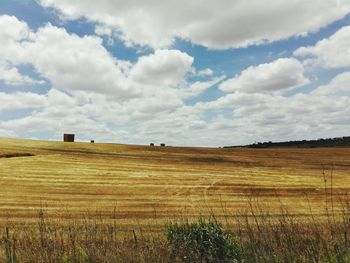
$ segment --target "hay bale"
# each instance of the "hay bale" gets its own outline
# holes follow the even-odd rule
[[[64,134],[63,138],[64,142],[74,142],[75,138],[75,134]]]

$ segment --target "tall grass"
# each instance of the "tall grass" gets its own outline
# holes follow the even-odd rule
[[[116,222],[107,222],[102,219],[88,218],[81,221],[72,220],[61,223],[57,222],[46,217],[44,211],[40,210],[38,216],[37,224],[34,226],[6,226],[1,241],[3,249],[3,261],[7,263],[27,262],[46,263],[56,262],[65,263],[134,262],[168,262],[168,246],[166,240],[158,238],[151,238],[144,236],[139,236],[135,230],[130,232],[129,235],[119,233],[119,230]]]
[[[144,235],[135,229],[126,234],[119,231],[117,219],[105,221],[102,219],[88,218],[81,221],[73,220],[68,220],[63,223],[56,222],[48,218],[43,210],[39,211],[36,225],[24,226],[8,224],[4,225],[1,240],[2,251],[0,255],[0,262],[13,263],[21,262],[50,263],[81,263],[144,262],[196,262],[200,263],[233,262],[350,262],[350,202],[347,195],[337,199],[333,196],[332,179],[328,182],[325,175],[325,211],[322,219],[316,218],[310,208],[310,213],[307,217],[299,218],[292,215],[282,206],[278,216],[273,216],[258,202],[253,198],[248,201],[248,209],[242,213],[231,216],[227,215],[224,220],[217,220],[213,214],[208,218],[202,217],[194,221],[183,219],[169,223],[164,229],[163,235]],[[341,205],[340,211],[335,209],[335,204]]]
[[[244,246],[243,257],[247,262],[350,262],[350,244],[349,240],[350,234],[349,230],[350,216],[349,202],[346,202],[340,218],[338,214],[326,214],[326,221],[318,221],[313,216],[301,219],[297,219],[286,211],[282,210],[280,215],[276,221],[265,212],[246,214],[236,218],[237,226],[234,230],[234,236],[238,238]]]

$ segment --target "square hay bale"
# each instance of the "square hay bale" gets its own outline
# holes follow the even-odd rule
[[[63,137],[64,141],[65,142],[74,142],[75,138],[75,134],[64,134],[64,139]]]

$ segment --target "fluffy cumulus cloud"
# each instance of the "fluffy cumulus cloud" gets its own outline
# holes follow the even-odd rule
[[[15,16],[2,15],[0,18],[0,44],[0,79],[7,85],[24,85],[28,84],[30,85],[43,84],[43,81],[34,80],[28,76],[22,75],[18,70],[17,66],[25,61],[25,55],[26,53],[22,46],[22,41],[28,38],[31,32],[29,28],[25,22],[19,21]]]
[[[31,32],[26,23],[18,20],[15,16],[1,15],[0,18],[0,44],[1,42],[0,49],[0,59],[2,63],[8,63],[17,64],[23,61],[24,51],[21,45],[21,41],[28,38]]]
[[[32,85],[43,84],[46,82],[42,80],[36,80],[24,75],[20,74],[20,73],[16,67],[12,67],[8,65],[0,65],[0,78],[4,83],[4,84],[13,86],[20,85]]]
[[[101,38],[94,36],[87,36],[81,37],[77,35],[68,33],[65,29],[48,24],[40,28],[35,32],[30,31],[27,25],[13,17],[4,16],[3,27],[12,29],[7,33],[2,31],[1,36],[6,44],[2,53],[8,56],[1,59],[2,64],[8,61],[14,64],[32,64],[36,72],[51,83],[54,88],[71,93],[82,91],[103,94],[122,99],[142,96],[145,92],[144,85],[152,85],[153,93],[165,91],[186,84],[184,80],[187,73],[191,71],[193,58],[185,53],[177,50],[158,50],[147,56],[140,57],[135,65],[125,61],[119,60],[111,55],[103,46]],[[0,67],[0,76],[7,84],[42,83],[42,81],[35,81],[25,76],[21,76],[16,68]]]
[[[75,132],[81,140],[109,141],[128,143],[164,142],[168,144],[210,146],[245,143],[251,143],[257,140],[272,140],[299,139],[346,135],[350,128],[350,96],[349,92],[350,72],[335,72],[334,78],[319,85],[311,85],[306,89],[295,89],[308,84],[313,77],[305,69],[309,63],[335,68],[349,65],[348,38],[348,27],[342,28],[332,36],[317,43],[312,47],[303,47],[294,52],[295,58],[277,58],[267,63],[260,60],[230,78],[215,68],[215,63],[197,63],[195,55],[201,52],[185,52],[171,47],[174,39],[179,38],[214,49],[221,49],[259,44],[314,32],[350,12],[350,3],[346,1],[270,1],[205,1],[119,1],[101,0],[97,6],[94,1],[41,0],[42,5],[53,7],[66,19],[77,19],[84,17],[96,24],[95,32],[91,35],[74,34],[62,25],[42,24],[36,31],[14,16],[0,15],[0,136],[42,137],[44,127],[45,138],[60,139],[63,132]],[[112,53],[114,46],[109,48],[103,40],[104,35],[109,39],[109,45],[116,36],[136,49],[137,58],[133,61],[118,59],[118,52]],[[139,46],[148,45],[154,49],[139,49],[148,53],[137,53]],[[297,59],[305,57],[304,64]],[[28,67],[32,70],[22,70]]]
[[[32,63],[37,72],[50,81],[53,87],[59,89],[69,91],[87,91],[115,96],[122,98],[135,96],[138,91],[128,86],[124,82],[125,76],[116,59],[111,56],[103,46],[101,38],[90,36],[80,37],[76,35],[67,33],[65,29],[59,28],[48,24],[37,31],[27,42],[23,43],[24,49],[28,52],[27,56],[28,62]]]
[[[336,20],[340,19],[350,12],[350,2],[346,0],[311,0],[307,1],[301,0],[293,0],[289,1],[279,0],[259,1],[261,0],[245,1],[241,0],[237,1],[225,0],[215,1],[205,0],[193,1],[179,0],[163,1],[159,0],[143,1],[102,0],[97,3],[92,0],[81,1],[77,0],[39,0],[43,6],[56,8],[63,18],[72,20],[84,17],[99,24],[96,30],[99,34],[111,35],[113,30],[127,45],[146,45],[156,48],[171,46],[176,37],[214,49],[223,49],[235,47],[244,47],[288,38],[292,36],[299,36],[314,32]]]
[[[26,24],[13,17],[5,16],[6,28],[12,28],[11,34],[7,34],[7,50],[19,55],[0,58],[0,62],[12,66],[12,68],[0,68],[0,77],[6,85],[27,84],[42,84],[44,80],[34,80],[19,73],[16,66],[24,64],[31,65],[38,77],[46,80],[50,87],[47,93],[43,95],[29,92],[2,93],[0,111],[12,111],[27,110],[27,116],[0,122],[1,129],[12,131],[17,134],[26,133],[32,134],[39,133],[42,126],[49,127],[46,132],[57,135],[68,129],[81,134],[82,138],[86,138],[92,133],[99,139],[104,140],[120,138],[136,130],[135,123],[139,123],[141,128],[143,122],[156,118],[164,118],[164,115],[183,106],[185,100],[197,95],[216,84],[221,78],[216,77],[210,78],[205,81],[188,82],[187,76],[192,75],[194,58],[179,50],[167,49],[156,50],[150,54],[139,57],[135,63],[121,60],[111,55],[103,46],[102,39],[96,36],[79,36],[68,32],[63,28],[47,24],[34,31],[30,30]],[[67,108],[71,114],[66,116]]]
[[[135,65],[130,72],[130,77],[134,80],[142,84],[172,86],[176,87],[183,81],[185,76],[191,69],[194,58],[178,50],[156,50],[154,54],[149,55],[140,57],[138,61]]]
[[[223,145],[227,136],[232,137],[243,137],[242,142],[257,141],[297,139],[309,139],[322,137],[326,134],[331,137],[347,134],[350,127],[350,103],[350,97],[345,93],[342,85],[344,80],[348,78],[348,74],[335,77],[328,85],[319,87],[309,94],[298,93],[287,97],[280,94],[268,94],[236,92],[226,95],[214,101],[199,104],[195,107],[202,111],[215,111],[220,113],[209,123],[207,128],[216,134],[217,138],[221,138]]]
[[[11,93],[9,94],[4,92],[0,92],[0,112],[5,111],[10,111],[28,109],[33,109],[40,108],[44,106],[46,102],[46,100],[45,96],[34,93],[28,92],[19,92]]]
[[[312,94],[317,95],[322,95],[326,96],[329,95],[346,96],[350,97],[350,72],[345,72],[336,76],[329,84],[321,86],[313,91]]]
[[[304,64],[312,66],[318,66],[328,68],[334,68],[345,67],[350,66],[350,26],[345,26],[339,30],[334,34],[328,38],[322,40],[318,42],[313,46],[303,47],[298,48],[293,54],[298,57],[305,58]]]
[[[252,66],[244,70],[241,74],[222,83],[219,86],[222,91],[229,92],[240,91],[248,93],[255,93],[272,92],[296,88],[306,84],[310,81],[304,76],[304,67],[300,62],[292,58],[281,58],[269,63],[261,64],[257,66]]]

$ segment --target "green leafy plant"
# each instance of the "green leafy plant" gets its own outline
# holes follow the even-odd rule
[[[167,226],[167,239],[171,247],[171,261],[176,262],[199,262],[203,263],[230,262],[242,262],[241,257],[243,249],[241,242],[233,238],[231,234],[223,231],[222,225],[215,220],[216,219],[212,217],[207,220],[200,218],[198,222],[190,223],[189,222],[182,224],[172,223]]]
[[[86,253],[82,248],[78,247],[77,251],[73,255],[65,256],[63,258],[63,263],[88,263],[93,262],[93,261],[89,259],[88,255]]]

